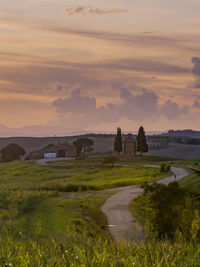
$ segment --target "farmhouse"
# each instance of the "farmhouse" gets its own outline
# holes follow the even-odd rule
[[[76,150],[75,146],[68,142],[64,142],[66,143],[50,144],[48,145],[42,149],[34,152],[34,157],[39,158],[56,158],[71,157],[75,157],[76,155]]]

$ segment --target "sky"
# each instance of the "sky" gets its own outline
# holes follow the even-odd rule
[[[199,15],[200,7],[200,0],[108,0],[1,0],[0,5],[0,136],[22,135],[33,136],[47,136],[76,134],[90,132],[115,132],[118,125],[124,131],[136,132],[141,125],[148,131],[165,131],[169,129],[189,129],[200,130],[200,19]]]

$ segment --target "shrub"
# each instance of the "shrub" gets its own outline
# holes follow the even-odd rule
[[[198,200],[197,202],[198,197],[192,193],[180,188],[178,183],[174,182],[167,185],[159,184],[155,183],[143,185],[144,191],[145,194],[136,201],[136,211],[146,223],[146,225],[148,228],[149,234],[159,238],[165,238],[166,236],[171,239],[175,238],[177,232],[180,232],[186,240],[190,241],[199,238],[200,230],[200,204]]]
[[[8,162],[20,159],[20,156],[22,156],[26,153],[24,149],[17,144],[13,144],[15,143],[11,144],[10,144],[3,148],[2,148],[1,152],[2,158],[4,162]]]
[[[108,156],[104,158],[102,163],[105,164],[112,164],[110,165],[114,166],[114,162],[115,163],[120,160],[119,159],[117,156],[111,155],[109,156]]]
[[[162,165],[161,163],[160,170],[162,172],[167,172],[171,170],[171,165],[166,165],[164,162]]]

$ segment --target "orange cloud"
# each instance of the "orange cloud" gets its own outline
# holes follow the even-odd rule
[[[79,7],[69,8],[65,8],[64,11],[67,15],[74,15],[79,14],[84,16],[85,15],[91,15],[95,16],[98,15],[115,14],[127,13],[129,11],[128,9],[118,8],[106,9],[102,9],[95,7],[90,8],[86,8],[78,6]]]

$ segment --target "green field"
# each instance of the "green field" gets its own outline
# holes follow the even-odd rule
[[[117,192],[108,189],[129,185],[140,184],[146,182],[155,181],[171,174],[169,173],[162,173],[159,168],[144,167],[148,164],[159,164],[163,162],[172,162],[170,159],[144,156],[133,159],[123,158],[114,167],[102,165],[103,157],[95,157],[90,159],[52,162],[46,166],[39,166],[34,162],[16,162],[1,164],[0,171],[0,266],[128,266],[151,266],[194,266],[182,264],[189,263],[197,264],[199,252],[194,250],[195,244],[188,244],[180,235],[171,247],[170,241],[159,240],[161,241],[149,240],[148,244],[142,243],[137,246],[124,244],[118,245],[113,242],[108,230],[106,218],[100,209],[104,201]],[[182,162],[174,162],[174,164],[186,164]]]
[[[34,162],[16,162],[0,164],[0,217],[2,222],[1,228],[7,227],[14,236],[19,237],[19,233],[28,238],[43,242],[45,239],[52,238],[71,241],[71,235],[76,234],[78,239],[83,231],[87,231],[90,235],[94,235],[98,234],[104,236],[109,235],[106,225],[106,219],[99,209],[106,199],[114,193],[113,191],[103,191],[106,189],[146,182],[163,178],[166,174],[160,173],[159,169],[146,167],[135,162],[127,167],[127,160],[122,160],[119,166],[113,167],[101,165],[102,159],[98,157],[92,159],[55,162],[48,166],[39,166]]]

